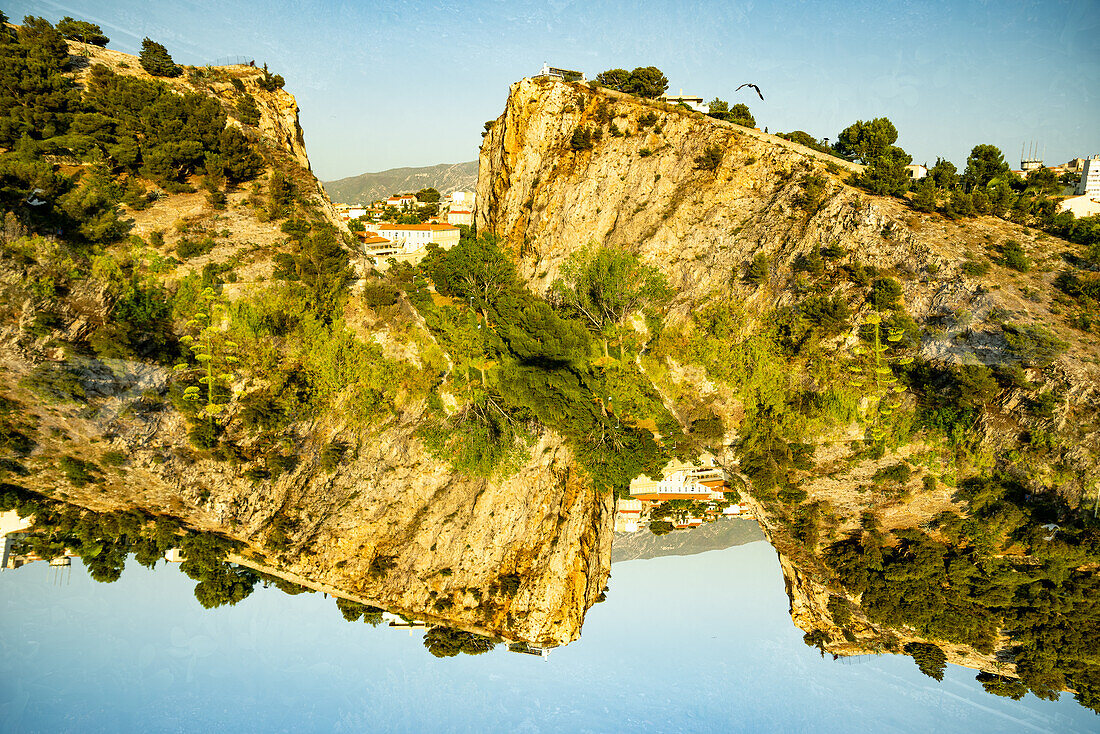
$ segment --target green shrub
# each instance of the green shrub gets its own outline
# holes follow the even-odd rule
[[[68,362],[46,362],[38,365],[18,383],[49,402],[83,402],[87,399],[84,385],[79,376],[79,368]]]
[[[322,451],[320,464],[322,469],[328,473],[334,472],[348,451],[348,445],[338,441],[333,441]]]
[[[1021,361],[1025,366],[1048,367],[1069,348],[1069,344],[1038,324],[1019,325],[1006,323],[1002,326],[1003,334],[1007,344],[1009,353]]]
[[[968,276],[973,277],[981,277],[988,273],[990,269],[989,263],[985,262],[980,262],[972,260],[967,260],[960,267],[961,271]]]
[[[576,151],[589,150],[594,147],[593,134],[589,128],[582,126],[578,126],[574,131],[570,139],[570,147]]]
[[[807,254],[799,254],[794,261],[793,268],[794,272],[805,272],[815,277],[821,276],[824,272],[824,264],[819,248],[814,248]]]
[[[1031,263],[1019,242],[1012,240],[1008,240],[1001,249],[1002,258],[1000,263],[1004,266],[1021,272],[1028,272],[1031,268]]]
[[[898,308],[898,300],[902,293],[902,288],[899,282],[892,278],[885,277],[875,278],[872,284],[872,291],[868,301],[879,311],[890,310]]]
[[[946,655],[937,645],[928,643],[919,643],[913,642],[905,644],[904,651],[912,657],[922,673],[938,681],[942,681],[946,665]]]
[[[724,152],[721,147],[712,145],[707,147],[703,153],[695,158],[695,169],[705,171],[716,171],[720,165],[724,156]]]
[[[142,48],[139,56],[140,64],[145,71],[154,76],[171,77],[177,77],[182,73],[182,69],[175,64],[164,46],[146,37],[142,42]]]
[[[66,455],[59,460],[59,467],[66,478],[74,485],[78,487],[82,487],[90,483],[98,481],[96,474],[99,473],[99,468],[92,462],[84,461],[74,456]]]
[[[177,256],[183,259],[187,259],[198,256],[205,255],[212,251],[217,244],[212,237],[205,237],[204,239],[196,241],[185,237],[180,239],[175,249]]]
[[[126,463],[127,459],[126,455],[120,451],[112,450],[104,453],[102,457],[103,462],[108,465],[118,467],[123,465]]]
[[[253,126],[257,126],[260,121],[260,111],[257,105],[254,97],[250,94],[246,94],[238,100],[236,107],[236,114],[243,124]]]
[[[194,447],[204,450],[209,450],[214,448],[218,442],[217,434],[218,432],[217,427],[213,420],[207,419],[199,419],[192,422],[188,432],[188,437]]]
[[[876,484],[903,484],[909,481],[912,471],[908,464],[903,463],[899,463],[891,466],[881,468],[873,474],[872,481]]]
[[[770,274],[770,265],[768,257],[763,252],[759,252],[754,255],[752,260],[748,265],[744,276],[744,280],[755,285],[759,285],[768,281]]]

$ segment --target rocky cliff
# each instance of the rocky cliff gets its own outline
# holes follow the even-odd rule
[[[400,302],[383,318],[381,305],[364,301],[358,284],[323,335],[339,335],[336,341],[306,345],[280,327],[279,336],[248,337],[217,425],[219,448],[194,442],[195,411],[184,402],[170,362],[115,356],[102,336],[110,329],[120,292],[103,275],[122,268],[144,290],[176,309],[191,288],[209,284],[226,331],[234,318],[279,301],[272,279],[280,256],[292,264],[303,241],[287,238],[298,227],[339,226],[326,195],[310,171],[295,100],[287,91],[261,89],[262,71],[247,66],[190,68],[174,79],[152,80],[132,56],[73,43],[73,78],[81,86],[97,63],[120,75],[151,80],[216,99],[263,154],[264,172],[253,184],[227,188],[221,205],[195,188],[206,185],[197,174],[177,193],[155,192],[136,206],[119,207],[130,237],[105,248],[95,261],[74,245],[68,270],[50,270],[71,252],[53,237],[32,238],[12,219],[4,238],[0,381],[5,409],[27,440],[3,470],[25,488],[97,511],[135,509],[241,541],[240,560],[368,604],[474,631],[546,645],[564,644],[578,637],[585,611],[602,593],[610,568],[610,497],[596,495],[571,468],[570,452],[552,433],[542,432],[525,460],[506,480],[459,476],[426,453],[417,434],[441,356],[427,357],[434,339]],[[331,359],[323,368],[340,374],[377,368],[379,409],[363,404],[338,377],[329,387],[334,398],[314,410],[301,401],[274,428],[246,430],[240,422],[249,400],[272,390],[277,375],[300,381],[303,361]],[[256,102],[258,121],[237,119],[245,94]],[[184,317],[170,324],[169,342],[189,331]],[[316,382],[294,387],[303,402],[321,387]],[[153,183],[132,175],[120,184],[147,189]],[[59,285],[52,291],[36,287],[43,277]],[[283,461],[273,473],[263,456]],[[66,171],[80,171],[80,162],[65,160]],[[78,475],[65,474],[65,467],[84,467]]]
[[[715,454],[731,473],[737,473],[749,389],[720,377],[724,366],[699,355],[699,335],[719,306],[737,318],[727,338],[738,340],[794,312],[808,294],[830,294],[850,306],[855,324],[872,312],[857,281],[864,270],[899,281],[904,309],[921,332],[912,349],[915,359],[950,370],[959,365],[1002,365],[1013,360],[1004,322],[1050,327],[1067,349],[1045,369],[1027,368],[1024,382],[1000,391],[984,409],[968,450],[946,447],[942,440],[909,428],[882,453],[862,452],[863,427],[845,418],[797,439],[812,447],[812,462],[797,473],[797,490],[822,534],[807,546],[787,506],[757,502],[757,514],[783,558],[795,623],[807,631],[832,630],[830,649],[842,654],[888,649],[920,636],[911,630],[871,624],[856,610],[844,640],[826,607],[842,587],[813,550],[856,531],[868,515],[886,531],[925,526],[940,513],[967,512],[954,487],[966,476],[1002,470],[1060,496],[1073,507],[1091,501],[1099,474],[1100,428],[1092,406],[1100,395],[1097,342],[1071,326],[1053,284],[1068,244],[1041,232],[990,217],[958,221],[915,212],[902,200],[869,195],[847,183],[854,165],[765,134],[660,103],[547,79],[527,79],[513,84],[504,112],[487,130],[480,154],[477,230],[498,235],[515,255],[530,287],[545,294],[568,259],[589,244],[627,250],[664,273],[675,292],[665,311],[664,333],[639,360],[681,423],[708,412],[721,416],[728,432]],[[847,363],[860,338],[851,331],[826,343],[816,376],[798,359],[780,368],[789,374],[788,391],[819,390],[842,378],[827,366]],[[1007,241],[1018,242],[1036,267],[1027,273],[1009,269],[996,257],[997,248]],[[946,646],[950,660],[988,670],[1001,665],[968,646]],[[1062,402],[1042,421],[1022,408],[1043,391],[1057,392]],[[1030,451],[1020,440],[1041,430],[1057,433],[1056,450]],[[882,491],[882,477],[898,463],[917,467],[895,491]],[[762,254],[765,270],[749,278],[750,264]],[[906,398],[902,410],[919,411],[918,403]],[[822,266],[821,251],[840,259]]]

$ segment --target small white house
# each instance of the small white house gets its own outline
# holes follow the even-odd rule
[[[660,97],[661,101],[674,105],[683,103],[693,110],[704,113],[709,113],[709,104],[705,104],[703,98],[689,95],[684,95],[682,89],[678,95],[672,95],[665,93]]]
[[[919,164],[911,164],[906,166],[909,176],[914,180],[919,180],[925,178],[928,174],[928,170],[926,166]]]

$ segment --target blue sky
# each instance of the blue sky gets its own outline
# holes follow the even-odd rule
[[[485,732],[754,732],[1084,732],[1096,727],[1097,717],[1065,695],[1060,702],[1003,699],[983,692],[972,670],[949,665],[942,683],[923,676],[907,656],[864,657],[846,665],[805,646],[790,620],[780,567],[774,549],[764,541],[696,555],[625,562],[613,565],[608,600],[590,610],[581,639],[542,660],[497,649],[483,656],[438,660],[424,650],[419,635],[342,621],[333,601],[315,593],[289,597],[274,589],[260,589],[236,606],[204,611],[192,597],[193,583],[171,565],[151,572],[131,562],[118,583],[97,584],[77,565],[67,585],[51,585],[51,569],[40,562],[0,576],[0,729],[23,732],[261,731],[266,732],[466,731]]]
[[[900,130],[899,143],[921,163],[943,155],[961,166],[973,144],[994,143],[1017,165],[1021,144],[1037,140],[1049,164],[1100,151],[1100,4],[1095,0],[1004,0],[985,2],[769,2],[732,0],[663,2],[512,1],[326,2],[319,0],[271,0],[262,3],[198,0],[149,3],[145,0],[41,0],[3,4],[15,21],[30,12],[55,20],[66,14],[100,23],[118,51],[137,52],[144,34],[165,44],[179,63],[206,63],[235,54],[268,61],[298,100],[314,171],[325,180],[389,168],[475,159],[483,122],[500,114],[510,82],[537,71],[543,63],[581,69],[591,76],[607,68],[656,65],[667,74],[671,90],[748,103],[760,125],[775,131],[801,130],[830,138],[857,118],[889,117]],[[734,88],[747,80],[761,85],[764,102]]]

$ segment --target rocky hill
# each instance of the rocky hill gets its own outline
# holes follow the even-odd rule
[[[415,192],[425,188],[434,188],[444,194],[457,190],[472,191],[476,186],[478,165],[477,160],[454,164],[441,164],[425,167],[406,167],[390,169],[380,172],[366,173],[333,181],[324,182],[325,189],[333,200],[343,203],[367,204],[378,199],[383,199],[395,193]]]
[[[52,121],[18,149],[0,153],[7,175],[0,268],[0,424],[4,437],[2,504],[36,515],[33,549],[48,554],[58,542],[81,553],[97,578],[116,579],[129,551],[154,561],[159,548],[182,544],[203,605],[231,604],[246,595],[258,577],[223,563],[228,558],[356,600],[344,613],[383,608],[482,634],[556,645],[578,636],[585,611],[604,588],[610,564],[609,497],[594,494],[573,470],[569,448],[546,430],[531,434],[531,450],[506,478],[458,474],[425,450],[420,438],[430,397],[448,362],[398,288],[354,279],[366,270],[309,167],[295,99],[266,71],[245,66],[182,68],[176,77],[151,77],[133,56],[62,40],[47,24],[6,34],[5,58],[46,58],[21,74],[38,74],[58,95],[14,100],[0,112],[14,120],[27,108]]]
[[[1091,512],[1100,476],[1100,419],[1093,406],[1100,395],[1099,343],[1059,284],[1082,275],[1083,248],[992,216],[957,221],[912,210],[904,200],[869,195],[848,183],[853,166],[776,138],[685,110],[580,85],[534,79],[514,83],[504,112],[488,130],[479,162],[477,228],[500,237],[530,288],[553,298],[595,251],[627,253],[663,274],[674,292],[658,311],[624,325],[643,346],[635,358],[685,432],[700,419],[720,419],[724,431],[710,446],[729,472],[739,476],[788,572],[793,617],[811,643],[837,653],[914,650],[939,643],[950,660],[982,669],[992,690],[1014,669],[1038,694],[1097,683],[1100,670],[1088,661],[1097,629],[1089,611],[1078,605],[1071,614],[1089,632],[1067,634],[1055,650],[1055,616],[1041,604],[1027,612],[1031,569],[1039,568],[1057,597],[1071,598],[1094,586],[1097,535]],[[1009,267],[1000,253],[1018,248],[1032,267]],[[994,602],[985,589],[1002,583],[1006,596]]]
[[[668,556],[691,555],[764,540],[764,535],[755,521],[748,519],[733,519],[709,523],[694,529],[658,536],[646,531],[631,533],[616,533],[612,550],[612,563]]]

